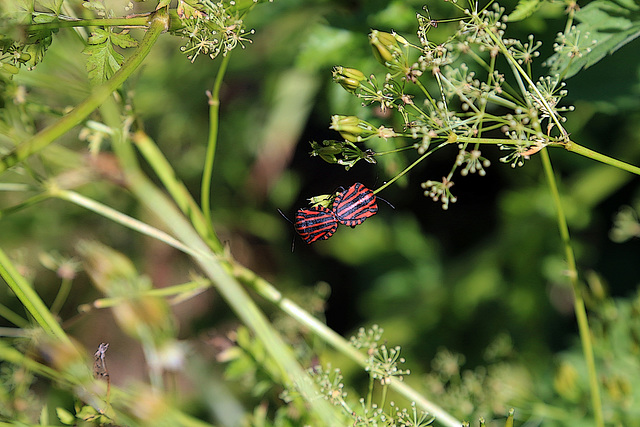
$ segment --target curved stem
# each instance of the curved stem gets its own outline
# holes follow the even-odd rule
[[[211,207],[210,203],[211,193],[211,181],[217,141],[219,124],[220,91],[225,73],[229,64],[230,53],[228,53],[222,59],[216,78],[212,92],[209,98],[210,112],[209,110],[210,121],[209,134],[204,168],[201,187],[201,200],[202,210],[209,229],[213,234],[213,229],[211,223]]]
[[[592,403],[596,425],[599,427],[604,427],[604,422],[600,392],[591,337],[586,310],[578,278],[578,274],[575,257],[571,243],[569,231],[552,167],[547,149],[544,149],[540,152],[545,173],[554,202],[556,208],[558,225],[561,238],[563,243],[569,278],[572,286],[574,298],[574,309],[579,330],[583,353],[587,367],[588,372]]]
[[[108,81],[97,87],[89,97],[55,123],[47,127],[29,139],[20,143],[11,152],[0,158],[0,173],[20,162],[39,151],[43,149],[84,120],[87,116],[97,108],[117,89],[121,86],[130,75],[139,67],[150,51],[159,36],[169,26],[169,19],[166,9],[161,9],[153,15],[148,30],[136,51],[127,59],[123,65]]]

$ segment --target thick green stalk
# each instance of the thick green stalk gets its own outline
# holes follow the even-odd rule
[[[139,167],[133,147],[123,137],[122,133],[115,131],[113,145],[127,178],[128,186],[142,204],[159,218],[189,248],[194,260],[198,264],[205,274],[215,285],[216,289],[235,312],[241,321],[251,329],[258,340],[262,342],[266,350],[277,364],[285,383],[294,385],[324,425],[339,425],[337,411],[326,401],[318,398],[318,392],[310,378],[297,361],[292,352],[262,312],[236,279],[230,275],[223,265],[172,201],[171,201],[143,175]],[[117,131],[120,120],[119,113],[112,101],[105,104],[101,110],[107,124]]]
[[[559,230],[564,247],[566,261],[567,263],[568,275],[572,286],[574,297],[574,309],[578,325],[582,348],[586,363],[588,372],[592,403],[596,425],[599,427],[604,427],[604,422],[601,399],[594,354],[591,339],[591,335],[585,305],[580,286],[574,252],[571,243],[568,225],[566,219],[562,206],[561,200],[551,162],[547,150],[543,149],[540,153],[542,158],[543,165],[548,183],[550,188],[556,209]]]
[[[57,321],[36,292],[26,280],[19,273],[3,250],[0,248],[0,275],[33,318],[38,325],[49,335],[64,342],[69,343],[69,339]]]
[[[56,19],[50,22],[33,24],[24,27],[27,33],[35,33],[43,31],[56,30],[60,28],[93,27],[146,27],[149,23],[149,14],[136,16],[119,18],[74,19]]]
[[[562,147],[571,152],[609,165],[632,173],[640,176],[640,167],[635,166],[600,153],[580,145],[572,141],[567,142],[553,142],[546,145],[549,147]],[[477,138],[472,137],[456,136],[456,142],[498,145],[513,145],[517,143],[523,143],[526,141],[518,141],[511,139]]]
[[[166,158],[151,138],[142,131],[137,131],[132,138],[135,145],[158,176],[165,187],[182,212],[187,216],[198,232],[215,252],[220,252],[222,249],[222,245],[215,234],[211,230],[210,223],[205,218],[202,212],[184,184],[177,178],[175,172]]]
[[[13,324],[19,328],[24,329],[29,327],[29,322],[25,319],[4,305],[0,303],[0,316]]]
[[[20,143],[9,153],[0,159],[0,173],[20,162],[43,149],[77,125],[81,123],[87,116],[97,108],[117,89],[122,85],[125,81],[141,64],[162,32],[166,30],[169,24],[169,19],[166,9],[160,9],[151,18],[149,28],[139,46],[118,71],[105,83],[97,87],[89,97],[55,123],[45,128],[29,139]]]
[[[211,218],[211,182],[217,142],[219,123],[220,91],[225,73],[229,64],[230,52],[223,56],[209,100],[210,110],[209,114],[210,120],[208,141],[201,187],[201,196],[202,212],[213,235],[213,228]]]
[[[258,294],[278,307],[297,321],[311,330],[320,338],[363,368],[367,366],[368,360],[366,355],[356,349],[345,339],[330,328],[284,296],[268,282],[257,275],[250,269],[231,261],[231,270],[239,281],[252,289]],[[414,389],[396,378],[392,377],[390,381],[391,388],[409,400],[416,402],[417,406],[423,409],[436,417],[438,423],[450,427],[458,427],[462,424],[438,405],[426,399]]]
[[[640,168],[597,152],[582,146],[572,141],[570,141],[563,145],[568,151],[587,157],[592,159],[618,168],[635,174],[640,176]]]

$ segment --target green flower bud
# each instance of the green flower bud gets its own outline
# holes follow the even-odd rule
[[[355,80],[359,82],[367,79],[362,71],[353,68],[349,68],[340,66],[336,66],[332,69],[332,73],[335,80],[336,77],[341,77]]]
[[[373,30],[369,35],[370,43],[372,46],[374,55],[379,62],[384,65],[393,62],[395,58],[394,54],[400,52],[400,48],[396,39],[393,34]]]
[[[328,163],[333,164],[338,163],[338,159],[339,158],[335,157],[343,152],[343,144],[336,141],[325,140],[321,143],[310,141],[310,143],[312,150],[310,153],[311,156],[319,156]]]
[[[323,195],[315,196],[308,199],[308,200],[312,206],[318,206],[318,205],[322,206],[326,208],[329,208],[334,197],[334,195],[330,194],[325,194]]]
[[[359,142],[377,133],[377,130],[366,122],[362,121],[356,116],[350,116],[334,115],[332,118],[332,123],[329,129],[333,129],[339,132],[342,137],[347,141],[352,142]]]
[[[366,162],[376,164],[375,157],[376,153],[369,149],[363,151],[351,142],[329,140],[325,140],[320,143],[313,141],[309,142],[314,150],[310,154],[313,156],[320,156],[322,159],[331,164],[338,164],[344,166],[348,170],[360,160],[364,159]],[[318,202],[312,199],[312,202],[316,203]]]
[[[339,66],[335,66],[332,71],[333,76],[333,80],[338,83],[346,90],[353,93],[360,85],[360,81],[361,82],[367,79],[364,74],[360,70]]]

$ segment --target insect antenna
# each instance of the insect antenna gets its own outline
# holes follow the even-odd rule
[[[281,215],[283,218],[287,220],[290,224],[294,225],[293,221],[292,221],[278,208],[277,210]],[[295,235],[293,236],[291,247],[291,251],[293,254],[295,247]]]
[[[284,218],[291,224],[293,225],[293,221],[291,221],[278,207],[277,211],[281,214],[281,216]]]
[[[383,201],[388,204],[391,208],[395,210],[395,208],[390,202],[385,199],[382,198],[378,196],[376,196],[376,198]]]

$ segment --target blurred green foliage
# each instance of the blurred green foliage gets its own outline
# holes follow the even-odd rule
[[[335,330],[348,337],[363,325],[381,324],[390,347],[399,345],[412,373],[405,379],[457,417],[472,421],[505,416],[510,406],[517,407],[516,417],[549,426],[590,425],[583,417],[589,406],[586,376],[576,335],[570,289],[551,199],[537,158],[517,170],[499,163],[497,149],[482,152],[492,163],[485,177],[466,177],[454,186],[458,201],[445,212],[422,193],[419,182],[445,171],[454,155],[431,158],[381,195],[395,207],[380,203],[380,213],[355,230],[343,226],[330,240],[307,246],[297,238],[293,254],[290,248],[296,232],[276,211],[281,208],[289,217],[313,195],[328,193],[357,181],[371,186],[389,180],[412,159],[413,151],[383,158],[377,165],[360,162],[349,171],[309,155],[309,141],[338,138],[329,128],[332,114],[354,115],[391,128],[399,122],[366,108],[330,79],[334,64],[384,74],[385,70],[374,59],[366,36],[371,28],[398,33],[413,41],[417,25],[414,14],[424,5],[417,1],[283,1],[261,5],[247,17],[247,26],[256,30],[251,42],[233,52],[222,92],[220,133],[212,187],[213,220],[218,233],[236,259],[276,284],[285,295],[300,293],[305,302],[320,283],[330,286],[325,309],[321,295],[315,310]],[[551,151],[581,271],[593,270],[604,280],[603,296],[591,298],[592,327],[604,388],[605,413],[614,425],[634,426],[638,424],[638,287],[640,244],[631,233],[619,244],[608,239],[614,217],[622,205],[639,205],[638,177],[556,149]],[[61,280],[39,263],[38,254],[55,251],[73,258],[79,239],[97,239],[129,256],[158,288],[187,281],[193,267],[180,255],[92,213],[52,199],[0,218],[0,243],[49,305],[53,302]],[[125,84],[126,100],[194,196],[199,188],[209,124],[206,90],[212,86],[219,62],[200,57],[192,64],[179,52],[180,40],[164,36],[154,48],[139,74]],[[565,124],[573,139],[593,149],[634,164],[640,164],[637,96],[640,78],[636,41],[568,80],[568,101],[576,106]],[[228,331],[237,327],[237,319],[212,291],[198,301],[172,307],[179,326],[179,338],[190,342],[199,364],[194,377],[211,374],[215,386],[231,388],[228,400],[250,415],[255,426],[279,405],[279,391],[271,390],[274,375],[258,356],[261,350],[241,328],[237,333],[238,354],[224,375],[215,355],[231,353]],[[61,29],[36,69],[20,72],[2,86],[1,153],[83,99],[89,91],[82,42],[73,29]],[[87,168],[88,142],[72,131],[41,154],[29,171],[19,167],[3,173],[2,183],[24,183],[83,167],[99,177],[109,177],[109,147]],[[95,310],[77,320],[77,307],[98,297],[85,274],[79,274],[59,316],[87,349],[111,341],[111,351],[136,345],[114,326],[113,319]],[[50,383],[39,395],[27,386],[34,379],[29,371],[2,365],[4,389],[0,395],[0,417],[22,419],[18,409],[33,408],[32,399],[73,410],[69,396]],[[289,335],[310,367],[315,358],[341,369],[346,382],[364,396],[367,379],[360,369],[303,331]],[[511,36],[523,39],[531,32],[544,42],[541,55],[547,58],[564,21],[559,5],[544,1],[534,16],[510,26]],[[112,179],[94,179],[82,186],[82,193],[128,214],[154,222]],[[110,364],[113,383],[125,384],[142,379],[140,349],[125,351]],[[225,419],[214,395],[196,394],[187,386],[193,407],[224,425],[237,425],[239,418]],[[447,4],[435,3],[428,8],[432,19],[444,19],[458,16]],[[1,191],[0,208],[11,207],[25,198],[12,192]],[[21,306],[9,292],[1,291],[0,304],[19,313]],[[296,425],[282,407],[272,425]],[[435,42],[456,23],[443,23],[431,31]],[[263,308],[277,319],[278,311],[264,302]],[[506,1],[502,5],[512,11],[516,2]],[[372,142],[372,147],[386,147],[382,140]],[[20,96],[28,96],[29,104],[20,104]]]

